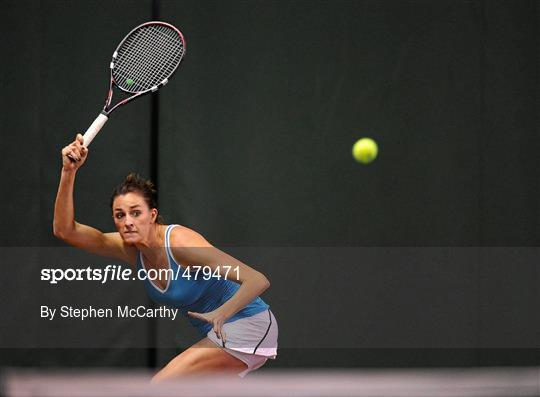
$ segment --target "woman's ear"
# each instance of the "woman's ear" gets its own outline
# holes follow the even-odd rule
[[[158,217],[158,210],[155,208],[151,209],[151,211],[152,223],[156,223],[156,221]]]

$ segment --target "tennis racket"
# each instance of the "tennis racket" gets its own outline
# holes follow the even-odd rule
[[[89,145],[107,121],[113,111],[135,99],[151,92],[155,92],[166,84],[177,69],[186,51],[185,41],[183,35],[177,28],[170,24],[158,21],[151,21],[138,26],[126,35],[113,53],[110,65],[110,85],[104,108],[90,126],[83,136],[85,146]],[[116,87],[130,96],[112,105],[113,90]]]

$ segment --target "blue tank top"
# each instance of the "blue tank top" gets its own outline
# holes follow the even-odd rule
[[[201,272],[196,280],[192,273],[190,278],[182,276],[185,269],[174,260],[170,248],[170,232],[176,225],[169,225],[166,230],[165,237],[165,246],[169,266],[174,276],[169,278],[166,288],[162,289],[147,278],[143,281],[148,294],[156,303],[179,309],[182,314],[187,317],[191,324],[197,328],[201,334],[206,335],[212,328],[211,324],[187,315],[187,311],[202,313],[210,312],[221,306],[233,296],[241,285],[230,280],[219,279],[211,276],[209,280],[204,280]],[[270,308],[259,296],[255,299],[227,320],[226,323],[232,322],[239,319],[252,316]],[[139,250],[137,257],[137,270],[144,269],[142,254]]]

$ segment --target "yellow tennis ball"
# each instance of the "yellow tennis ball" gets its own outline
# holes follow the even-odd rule
[[[378,148],[377,144],[373,139],[369,138],[361,138],[354,144],[352,148],[352,152],[354,159],[361,163],[366,164],[371,163],[377,156],[378,152]]]

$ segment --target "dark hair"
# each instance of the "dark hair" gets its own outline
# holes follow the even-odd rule
[[[143,178],[139,175],[135,173],[130,173],[121,184],[114,189],[110,200],[110,207],[112,208],[114,200],[117,196],[129,193],[138,193],[143,197],[150,209],[155,208],[157,209],[157,191],[153,183],[149,180]],[[159,216],[156,220],[157,223],[163,223],[163,217]]]

